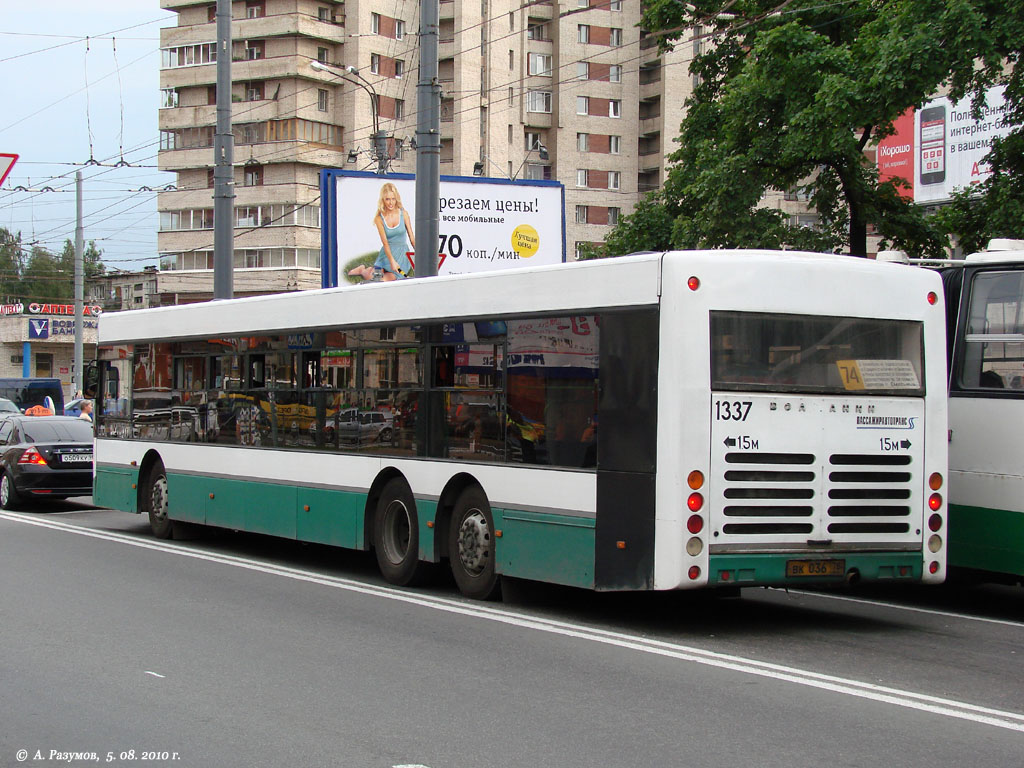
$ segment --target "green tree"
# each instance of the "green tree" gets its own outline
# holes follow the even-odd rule
[[[642,22],[667,49],[688,30],[699,28],[709,34],[706,48],[690,65],[700,82],[689,101],[664,191],[649,198],[608,237],[609,253],[629,252],[638,241],[657,239],[659,247],[796,247],[848,251],[865,256],[869,223],[882,235],[884,244],[938,256],[947,242],[935,223],[899,194],[894,182],[881,183],[864,151],[893,131],[892,121],[910,106],[919,105],[946,83],[955,99],[1005,79],[1017,61],[1011,52],[1021,39],[1012,37],[1024,17],[1024,0],[853,0],[823,3],[817,0],[649,0]],[[817,231],[789,228],[783,213],[757,206],[768,190],[806,192],[821,221]],[[664,225],[666,215],[673,222],[669,236]]]
[[[31,250],[22,273],[21,290],[23,297],[28,300],[55,300],[68,299],[73,296],[73,281],[61,268],[60,260],[51,251],[35,245]]]
[[[102,251],[97,248],[94,240],[90,240],[84,248],[83,259],[84,275],[86,279],[104,274],[106,268],[102,261]],[[74,244],[70,239],[66,239],[63,249],[60,255],[60,265],[63,272],[74,278],[75,248]]]
[[[5,228],[0,227],[0,301],[7,304],[20,298],[21,294],[20,284],[23,260],[22,244],[20,233],[14,234]]]

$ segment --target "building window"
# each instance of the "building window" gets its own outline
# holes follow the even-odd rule
[[[372,74],[380,74],[381,55],[375,53],[371,53],[370,70]]]
[[[585,44],[589,43],[589,38],[590,26],[581,24],[577,26],[578,32],[578,43]]]
[[[584,80],[589,79],[589,63],[584,61],[578,61],[576,67],[577,65],[577,79]]]
[[[576,6],[580,8],[588,8],[589,6],[589,0],[576,0]]]
[[[525,134],[525,145],[524,149],[528,152],[537,149],[542,142],[540,133],[528,131]]]
[[[259,186],[263,185],[263,166],[256,164],[248,164],[244,166],[243,177],[244,186]]]
[[[318,89],[318,111],[322,111],[324,112],[328,111],[329,99],[329,92],[325,89]]]
[[[588,206],[584,205],[577,205],[575,208],[576,211],[575,220],[577,224],[586,224],[588,215]]]
[[[608,189],[615,190],[619,190],[620,188],[621,172],[617,171],[608,171]]]
[[[509,88],[508,86],[508,100],[511,105],[514,101],[514,87],[510,86]]]
[[[376,13],[371,13],[371,33],[376,35],[380,35],[380,24],[381,18],[380,14]]]
[[[514,54],[514,50],[510,49],[508,53],[509,70],[512,71],[514,70],[514,65],[515,59]]]
[[[614,47],[622,46],[622,28],[610,28],[610,35],[609,44]]]
[[[609,137],[609,152],[612,154],[621,154],[621,136],[613,135]]]
[[[246,42],[246,60],[256,60],[265,58],[265,41],[261,40],[251,40]]]
[[[216,43],[204,43],[202,44],[179,46],[161,50],[162,58],[161,67],[166,69],[179,67],[203,65],[216,62],[217,55]]]
[[[531,180],[551,180],[551,166],[537,163],[531,163],[526,165],[526,171],[525,178]]]
[[[405,110],[404,106],[405,102],[403,99],[395,99],[395,110],[394,119],[399,120],[403,120],[405,117]]]
[[[609,82],[620,83],[622,79],[622,65],[610,65],[609,72]]]
[[[246,18],[253,18],[264,17],[266,14],[265,0],[246,0]]]
[[[622,0],[610,0],[608,4],[608,10],[622,12]]]
[[[245,90],[245,101],[259,101],[264,99],[264,85],[263,81],[250,81],[244,84]]]
[[[530,90],[527,94],[527,111],[538,113],[551,113],[552,101],[552,96],[551,92]]]
[[[405,22],[402,20],[395,20],[395,39],[400,40],[404,39],[404,34]]]
[[[529,53],[529,75],[551,76],[551,71],[552,59],[551,55],[536,53]]]
[[[328,48],[324,47],[317,47],[317,60],[321,63],[328,63],[329,55]]]
[[[324,22],[330,22],[331,20],[330,7],[320,6],[318,8],[318,20]]]
[[[177,89],[173,88],[161,89],[161,108],[173,108],[178,106],[179,96]]]
[[[577,177],[576,186],[584,188],[588,186],[588,171],[585,169],[577,169]]]
[[[581,115],[587,115],[589,107],[589,97],[585,96],[576,96],[576,114]]]
[[[550,38],[547,37],[547,24],[537,24],[535,25],[529,25],[527,29],[527,40],[546,41]]]
[[[616,118],[621,118],[621,100],[609,100],[609,117]]]
[[[207,188],[213,188],[215,183],[214,169],[210,168],[207,171]]]
[[[609,207],[607,210],[608,221],[607,222],[609,225],[614,226],[618,225],[620,219],[620,215],[621,209],[617,207]]]
[[[208,14],[207,12],[208,19],[208,23],[212,23],[216,21],[216,15],[217,7],[215,2],[208,7]]]
[[[403,60],[394,60],[395,74],[395,78],[400,79],[403,77],[405,70],[405,64]]]
[[[577,150],[581,152],[589,152],[589,134],[585,133],[577,133]]]

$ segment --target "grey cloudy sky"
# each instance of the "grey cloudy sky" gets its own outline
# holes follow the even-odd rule
[[[173,175],[157,171],[159,88],[159,29],[174,24],[174,14],[160,9],[158,0],[48,0],[44,2],[0,1],[0,151],[21,156],[0,191],[0,226],[22,234],[23,242],[60,251],[66,239],[75,240],[75,170],[84,172],[85,240],[95,240],[110,268],[136,269],[157,263],[155,193],[137,190],[175,183]],[[37,191],[49,186],[54,192],[14,191],[18,185]],[[91,160],[102,162],[105,166],[79,165]],[[123,161],[131,166],[110,167]]]

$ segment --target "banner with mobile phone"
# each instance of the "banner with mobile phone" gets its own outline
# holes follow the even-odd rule
[[[1013,126],[1005,121],[1007,108],[1003,85],[988,90],[979,116],[975,117],[970,97],[953,103],[944,97],[929,101],[919,110],[909,110],[895,122],[896,133],[880,142],[877,153],[879,173],[882,180],[896,176],[903,178],[910,185],[903,194],[912,195],[916,204],[950,200],[952,192],[980,184],[992,173],[986,158],[994,138],[1008,135]]]

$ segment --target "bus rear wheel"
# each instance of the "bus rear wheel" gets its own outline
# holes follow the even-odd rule
[[[492,513],[486,496],[479,487],[470,487],[460,495],[453,511],[448,533],[448,548],[451,571],[459,589],[465,596],[475,599],[488,600],[496,599],[500,593],[500,581],[495,569],[496,549]]]
[[[161,539],[169,539],[173,538],[174,528],[173,521],[169,518],[168,487],[166,473],[163,463],[158,461],[150,471],[146,489],[145,501],[150,523],[151,529],[155,537]]]
[[[413,495],[407,483],[402,478],[394,478],[385,485],[378,502],[374,522],[374,548],[380,572],[388,582],[400,586],[412,586],[424,577],[426,565],[419,561],[418,519]]]

